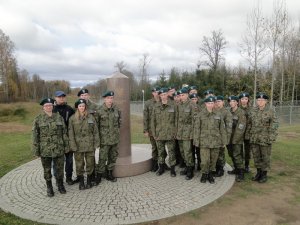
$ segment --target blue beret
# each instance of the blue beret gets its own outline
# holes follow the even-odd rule
[[[215,97],[214,96],[210,96],[208,97],[203,101],[206,102],[215,102]]]
[[[218,95],[217,97],[216,95],[216,100],[222,100],[223,102],[224,98],[224,97],[220,95]]]
[[[158,92],[161,88],[158,86],[154,87],[150,90],[153,92]]]
[[[47,103],[49,103],[54,104],[55,100],[51,98],[45,98],[41,100],[40,105],[42,105],[42,106]]]
[[[168,92],[168,88],[163,87],[163,88],[160,89],[158,93],[158,94],[167,93]]]
[[[190,94],[189,97],[190,99],[194,98],[198,98],[198,94],[194,93],[192,94]]]
[[[78,105],[83,103],[86,104],[86,100],[84,99],[78,99],[75,103],[75,108],[78,108]]]
[[[203,92],[205,93],[202,94],[206,95],[210,94],[214,94],[214,91],[211,89],[209,89]]]
[[[269,99],[269,98],[265,93],[259,92],[261,93],[257,93],[256,98],[256,99],[261,98],[265,99]]]
[[[245,92],[243,92],[239,95],[239,99],[243,98],[244,97],[248,97],[249,98],[250,97],[249,93]]]
[[[66,95],[63,91],[62,91],[56,91],[55,93],[55,97],[67,96]]]
[[[88,93],[90,92],[86,89],[81,89],[78,93],[77,95],[78,97],[82,94]]]
[[[107,91],[103,93],[102,96],[103,97],[114,96],[114,92],[112,91]]]
[[[234,100],[238,102],[239,101],[239,97],[235,96],[229,96],[228,98],[228,102],[231,102],[229,101]]]

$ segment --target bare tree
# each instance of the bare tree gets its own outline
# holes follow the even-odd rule
[[[247,15],[247,20],[246,25],[247,23],[246,31],[242,37],[243,42],[240,46],[241,51],[241,55],[246,58],[249,63],[254,71],[254,78],[253,93],[256,94],[257,90],[257,78],[258,68],[260,64],[266,55],[267,53],[266,48],[267,50],[266,39],[265,40],[266,33],[265,24],[265,20],[262,15],[261,8],[259,4],[258,4],[252,9],[251,14]],[[253,101],[254,106],[256,101]]]
[[[142,58],[140,60],[139,65],[141,81],[142,87],[143,85],[144,84],[149,82],[149,75],[147,71],[149,65],[152,59],[150,57],[148,53],[144,53]]]
[[[227,42],[225,39],[221,30],[217,30],[219,31],[212,31],[212,36],[210,37],[204,36],[202,42],[202,43],[199,49],[201,54],[202,54],[207,58],[206,63],[212,70],[216,71],[219,67],[220,63],[223,58],[225,51],[224,52]]]
[[[123,61],[119,62],[117,62],[114,67],[118,69],[117,70],[121,73],[123,73],[123,72],[127,66],[125,62]]]

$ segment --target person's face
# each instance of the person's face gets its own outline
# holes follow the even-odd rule
[[[108,96],[104,98],[104,103],[107,105],[105,106],[109,106],[109,107],[113,104],[114,96]]]
[[[174,97],[174,101],[176,102],[180,102],[180,97],[181,96],[177,95],[175,96]]]
[[[198,100],[198,98],[191,98],[191,101],[196,104],[197,104]]]
[[[84,93],[80,95],[79,98],[84,99],[87,101],[88,101],[90,97],[89,93]]]
[[[85,103],[82,103],[78,105],[78,110],[81,114],[82,113],[85,111],[86,107]]]
[[[234,100],[230,100],[229,104],[231,108],[236,108],[238,104],[238,102]]]
[[[263,98],[258,98],[256,101],[257,104],[259,108],[264,108],[267,103],[267,100]]]
[[[56,103],[59,105],[64,104],[66,100],[66,97],[64,96],[57,96],[59,97],[55,97]]]
[[[152,94],[154,98],[157,98],[158,96],[158,92],[157,91],[153,91]]]
[[[247,106],[248,102],[249,102],[249,98],[247,97],[242,97],[240,100],[242,106]]]
[[[48,113],[51,113],[53,109],[53,104],[51,103],[47,103],[43,105],[43,110]]]
[[[208,111],[212,111],[214,107],[215,103],[213,102],[206,102],[205,104]]]
[[[180,94],[180,100],[183,102],[187,101],[188,97],[188,94],[187,93],[184,93]]]
[[[168,92],[168,96],[173,96],[173,93],[175,93],[175,89],[170,89]]]
[[[160,97],[162,102],[163,102],[167,101],[168,97],[168,93],[162,93],[158,96]]]
[[[216,107],[219,108],[223,108],[224,104],[224,101],[222,100],[216,100]]]

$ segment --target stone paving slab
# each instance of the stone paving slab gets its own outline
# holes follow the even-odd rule
[[[78,184],[70,186],[65,184],[67,194],[63,195],[58,192],[53,178],[53,183],[55,196],[51,198],[46,196],[46,186],[43,176],[42,166],[40,160],[36,159],[13,170],[0,179],[0,206],[3,210],[11,213],[23,218],[45,223],[54,224],[72,225],[83,224],[89,225],[98,224],[112,225],[115,224],[129,224],[161,219],[185,213],[203,206],[210,203],[220,197],[231,188],[234,182],[234,177],[226,174],[221,178],[216,178],[216,184],[203,184],[199,182],[200,176],[198,172],[191,181],[186,181],[183,176],[179,176],[179,168],[176,168],[177,176],[174,178],[170,177],[169,170],[161,176],[157,176],[151,172],[132,177],[120,178],[114,183],[105,180],[98,186],[87,190],[79,191]],[[225,170],[232,169],[227,164]]]

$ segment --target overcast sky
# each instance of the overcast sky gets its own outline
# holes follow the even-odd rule
[[[221,29],[228,43],[226,50],[226,63],[232,65],[243,63],[243,59],[239,53],[238,44],[245,29],[246,17],[254,6],[256,1],[250,0],[152,0],[145,1],[139,0],[87,0],[83,1],[67,0],[0,0],[0,28],[16,44],[16,55],[19,68],[28,70],[30,74],[38,73],[45,80],[60,79],[70,80],[72,87],[81,86],[89,82],[93,82],[106,77],[113,73],[116,62],[124,61],[130,71],[137,72],[139,61],[144,53],[148,53],[151,59],[149,67],[149,75],[155,78],[163,69],[167,72],[174,66],[180,68],[190,70],[195,68],[200,55],[198,50],[203,36],[210,36],[211,31]],[[300,0],[286,0],[289,15],[296,21],[300,19]],[[262,0],[262,10],[266,16],[270,16],[273,6],[273,0]]]

